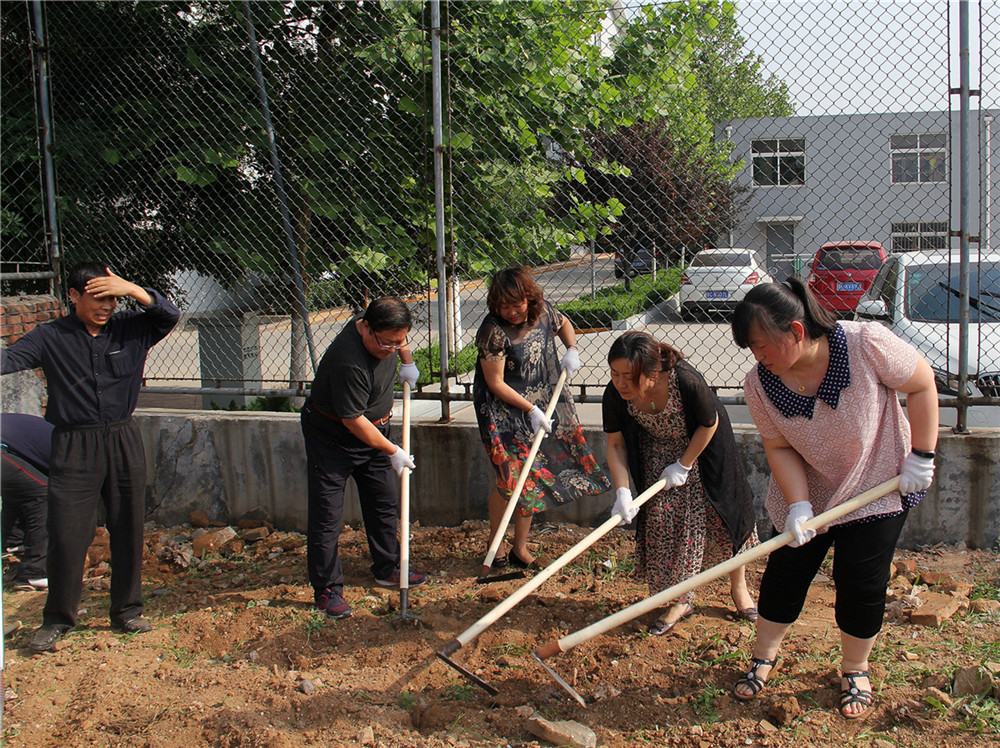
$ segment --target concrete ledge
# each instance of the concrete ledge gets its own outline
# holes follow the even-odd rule
[[[191,509],[200,508],[215,520],[230,521],[247,516],[266,518],[282,529],[305,531],[307,524],[307,499],[304,452],[298,414],[142,409],[135,414],[146,444],[148,476],[147,505],[148,518],[169,525],[187,522]],[[910,514],[900,546],[963,542],[973,548],[994,548],[1000,532],[1000,431],[984,430],[962,437],[942,430],[936,481],[926,499]],[[494,475],[474,424],[413,423],[412,438],[417,467],[411,478],[411,518],[425,525],[456,526],[466,519],[485,519]],[[752,426],[735,425],[734,429],[758,505],[758,528],[765,538],[771,526],[762,508],[769,472],[758,434]],[[607,516],[614,497],[610,492],[548,512],[546,519],[590,526]],[[606,437],[598,426],[584,425],[586,435],[600,464],[606,464]],[[349,484],[344,520],[357,527],[361,520],[354,483]],[[399,423],[393,424],[393,438],[399,440]]]

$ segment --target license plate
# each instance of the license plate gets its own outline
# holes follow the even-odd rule
[[[707,291],[705,295],[707,299],[728,299],[730,295],[728,291]]]
[[[857,292],[862,290],[862,284],[858,282],[837,282],[837,291]]]

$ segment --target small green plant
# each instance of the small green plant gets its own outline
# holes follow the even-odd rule
[[[519,656],[528,654],[531,649],[527,646],[505,642],[487,650],[488,655],[495,659],[500,657],[509,656]]]
[[[410,711],[416,703],[416,697],[411,691],[405,691],[400,693],[396,700],[399,707],[407,711]]]
[[[626,318],[658,304],[674,295],[680,286],[681,271],[679,267],[672,267],[657,274],[655,279],[651,276],[641,276],[630,281],[631,290],[622,284],[604,288],[594,294],[594,298],[587,294],[574,301],[557,305],[558,309],[569,317],[577,328],[609,328],[613,321]]]
[[[451,682],[444,690],[445,697],[456,701],[465,702],[472,701],[476,696],[473,684],[462,682]]]
[[[959,713],[964,715],[962,728],[978,735],[987,735],[1000,736],[1000,703],[988,695],[971,697],[963,701],[960,706]]]
[[[705,723],[712,724],[718,721],[719,715],[715,705],[716,698],[727,693],[716,685],[708,685],[699,693],[695,697],[692,702],[692,708],[695,714]]]
[[[327,618],[325,614],[320,611],[312,611],[308,618],[306,619],[305,624],[306,631],[308,636],[311,637],[321,632],[325,626]]]

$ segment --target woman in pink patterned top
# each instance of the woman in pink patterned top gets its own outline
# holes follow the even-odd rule
[[[772,473],[765,505],[775,527],[795,533],[795,541],[771,554],[762,580],[758,605],[759,617],[751,667],[735,686],[734,695],[745,702],[757,696],[774,666],[783,637],[802,609],[810,584],[830,548],[834,548],[833,578],[836,588],[835,614],[842,643],[842,686],[839,709],[844,718],[855,719],[867,713],[873,703],[868,661],[884,616],[885,592],[895,547],[909,509],[918,503],[932,482],[938,429],[938,401],[932,370],[914,348],[877,323],[841,322],[820,306],[801,279],[791,278],[783,284],[767,284],[754,288],[736,308],[732,324],[734,340],[742,348],[750,349],[758,363],[745,377],[746,402],[760,434]],[[901,473],[900,489],[824,528],[819,535],[800,526],[807,520]],[[906,393],[908,418],[904,415],[896,393]]]

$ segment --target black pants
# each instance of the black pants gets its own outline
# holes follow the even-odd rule
[[[142,614],[141,578],[143,554],[144,499],[146,478],[145,457],[140,433],[133,421],[129,419],[123,422],[79,427],[57,427],[53,434],[50,470],[48,527],[50,540],[48,562],[49,591],[43,613],[43,624],[64,627],[75,625],[83,587],[83,576],[88,548],[94,537],[99,502],[103,502],[110,539],[111,562],[110,619],[115,624]]]
[[[307,461],[308,498],[307,558],[309,580],[316,594],[328,588],[342,594],[343,574],[339,551],[339,537],[342,525],[345,488],[348,477],[353,477],[357,485],[372,564],[371,569],[376,578],[387,579],[399,566],[398,519],[398,480],[385,453],[360,441],[347,428],[305,406],[301,418]],[[390,427],[386,424],[377,428],[387,437]]]
[[[761,582],[758,606],[760,615],[770,621],[783,624],[792,624],[801,612],[810,585],[831,546],[835,548],[832,574],[836,589],[835,614],[837,624],[841,631],[857,638],[868,639],[878,634],[882,625],[891,563],[897,542],[908,513],[904,513],[866,523],[833,527],[798,548],[784,546],[771,554]]]
[[[3,448],[0,454],[0,494],[2,501],[2,547],[6,549],[15,524],[19,525],[23,534],[23,550],[18,554],[20,563],[14,577],[15,584],[43,578],[46,574],[45,566],[48,537],[46,526],[47,511],[48,477],[29,462],[18,455]]]

